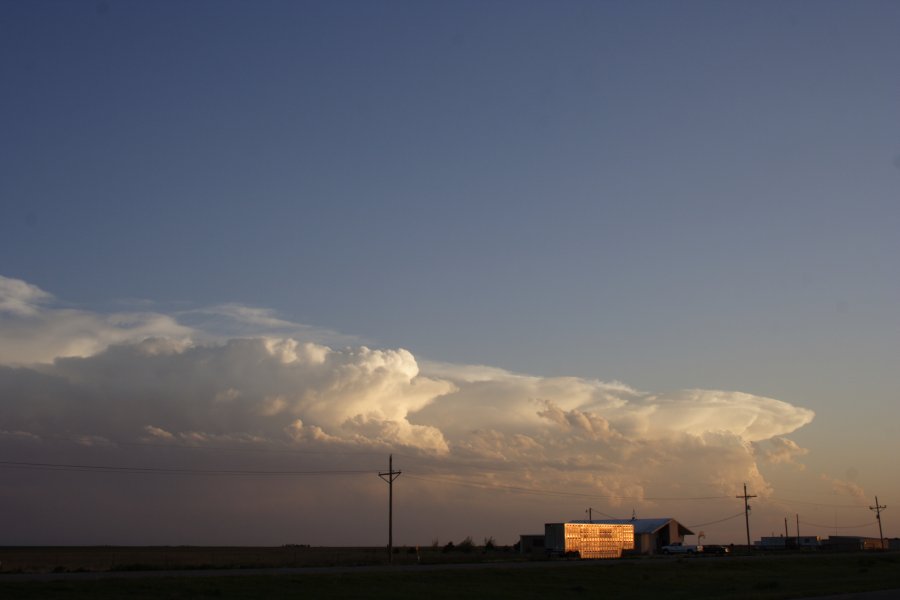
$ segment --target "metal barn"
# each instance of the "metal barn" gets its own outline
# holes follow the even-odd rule
[[[658,518],[636,519],[621,519],[593,520],[592,522],[598,524],[631,524],[634,529],[634,552],[641,554],[656,554],[660,552],[662,547],[677,542],[683,542],[686,535],[694,535],[694,532],[672,518]]]

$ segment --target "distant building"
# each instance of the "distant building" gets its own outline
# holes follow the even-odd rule
[[[823,544],[823,548],[827,550],[838,551],[873,550],[882,550],[882,542],[880,538],[856,536],[830,536]],[[891,545],[890,540],[885,539],[884,544],[884,549],[890,549]]]
[[[544,554],[546,550],[545,543],[545,534],[520,534],[519,550],[521,554]]]
[[[822,544],[822,540],[817,536],[785,536],[775,536],[763,537],[758,541],[754,543],[754,547],[763,550],[782,550],[805,549],[814,549],[819,548]]]
[[[634,526],[630,522],[613,524],[596,522],[575,521],[562,523],[551,523],[545,524],[544,544],[548,552],[564,555],[576,555],[582,558],[620,558],[624,550],[632,550],[634,546]]]
[[[823,539],[818,536],[772,536],[762,538],[753,544],[754,548],[760,550],[808,550],[817,549],[836,552],[875,551],[883,549],[881,538],[860,536],[833,536]],[[900,538],[884,538],[884,550],[900,550]]]
[[[677,542],[683,542],[686,535],[695,535],[692,531],[672,518],[658,518],[638,519],[616,519],[594,520],[590,522],[598,524],[619,525],[628,524],[634,527],[634,545],[633,552],[641,554],[659,554],[662,547]]]

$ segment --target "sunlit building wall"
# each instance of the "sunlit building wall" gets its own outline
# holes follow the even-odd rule
[[[567,523],[553,523],[545,524],[545,544],[548,550],[565,554],[572,554],[576,553],[583,558],[620,558],[624,550],[632,550],[634,546],[634,527],[630,524],[609,524],[569,522]]]

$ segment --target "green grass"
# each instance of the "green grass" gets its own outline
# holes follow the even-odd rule
[[[665,560],[644,559],[559,567],[537,565],[526,568],[495,567],[462,571],[387,571],[368,573],[213,577],[120,579],[71,582],[4,582],[0,576],[0,598],[87,598],[98,599],[127,597],[131,599],[158,598],[409,598],[514,597],[528,599],[599,597],[672,600],[706,598],[751,599],[781,599],[875,589],[900,589],[900,557],[896,554],[850,554],[844,555],[785,556],[741,558]]]

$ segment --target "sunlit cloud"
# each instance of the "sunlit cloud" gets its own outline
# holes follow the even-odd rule
[[[256,337],[260,336],[297,338],[306,341],[335,346],[358,345],[366,344],[366,340],[358,336],[348,335],[329,329],[295,322],[282,318],[274,310],[233,303],[227,303],[214,306],[181,311],[175,315],[179,322],[191,326],[196,332],[195,338],[210,341],[222,341],[236,337]]]
[[[428,362],[423,369],[411,353],[402,349],[374,349],[364,346],[335,348],[309,340],[265,335],[204,342],[204,331],[183,326],[167,315],[148,313],[102,315],[47,306],[51,295],[23,281],[4,279],[2,306],[12,306],[0,328],[16,335],[3,337],[0,354],[6,364],[44,363],[30,371],[3,371],[0,384],[17,384],[19,392],[2,406],[6,427],[41,435],[62,423],[77,435],[132,439],[147,437],[202,440],[232,436],[274,443],[339,443],[357,446],[400,446],[456,459],[573,472],[604,463],[605,477],[634,478],[630,473],[665,464],[667,470],[700,454],[712,466],[725,456],[749,477],[755,469],[754,453],[767,462],[793,461],[805,452],[783,436],[812,421],[813,412],[778,400],[733,391],[693,390],[646,394],[621,383],[571,377],[535,377],[490,367]],[[270,312],[231,304],[196,312],[227,317],[264,330],[297,327]],[[723,475],[710,467],[705,483],[718,483]]]
[[[21,317],[34,316],[42,305],[52,300],[52,295],[42,290],[38,287],[21,280],[0,276],[0,313]]]
[[[326,463],[344,451],[399,452],[415,458],[419,474],[470,474],[472,479],[490,485],[578,489],[607,498],[613,507],[640,500],[652,507],[655,497],[732,493],[737,481],[747,482],[761,496],[771,490],[758,465],[798,462],[806,451],[784,436],[813,421],[813,411],[775,399],[734,391],[696,389],[649,394],[621,382],[572,377],[539,377],[491,367],[420,361],[408,350],[352,345],[339,347],[322,343],[315,334],[266,310],[226,304],[192,313],[239,322],[243,333],[235,337],[160,313],[120,313],[107,315],[54,307],[52,295],[24,282],[6,279],[0,287],[0,334],[0,445],[66,438],[96,452],[114,448],[116,460],[127,462],[132,444],[174,444],[195,447],[273,448],[322,454]]]
[[[827,482],[831,487],[834,493],[841,495],[845,495],[857,500],[864,501],[866,497],[865,490],[857,484],[851,481],[842,480],[822,473],[821,477],[822,481]]]
[[[798,461],[799,458],[808,454],[808,450],[799,446],[793,441],[789,439],[781,437],[773,437],[773,438],[754,443],[753,447],[757,457],[764,462],[770,464],[781,464],[792,465],[803,470],[804,465]]]
[[[55,307],[53,295],[23,281],[0,276],[0,360],[0,364],[23,365],[38,363],[50,363],[59,357],[87,357],[102,351],[111,345],[139,341],[152,337],[161,337],[173,340],[186,340],[195,334],[194,330],[179,323],[171,316],[149,312],[114,313],[105,315],[82,310]]]

